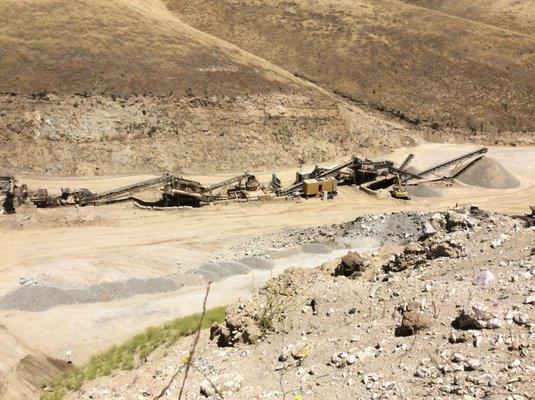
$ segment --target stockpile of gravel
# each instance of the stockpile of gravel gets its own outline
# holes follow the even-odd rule
[[[307,243],[302,246],[302,249],[304,253],[311,254],[328,254],[332,252],[332,250],[328,247],[322,244],[318,243]]]
[[[235,275],[245,274],[249,273],[251,269],[248,266],[238,262],[226,261],[211,261],[201,265],[197,268],[193,270],[193,272],[203,276],[203,277],[212,282],[216,282],[228,277]]]
[[[0,298],[0,309],[15,309],[23,311],[43,311],[61,305],[103,302],[130,297],[140,294],[148,294],[169,292],[177,290],[183,285],[171,279],[163,278],[151,278],[149,279],[131,279],[123,281],[102,283],[83,289],[71,289],[65,290],[60,288],[41,285],[34,285],[25,287],[21,287]]]
[[[212,282],[216,282],[228,277],[236,275],[243,275],[247,274],[253,270],[269,270],[273,268],[274,264],[274,260],[264,257],[252,256],[241,257],[238,261],[212,261],[201,264],[199,267],[195,268],[192,272],[200,275]]]
[[[421,184],[407,186],[407,190],[410,196],[417,197],[427,198],[440,197],[440,193],[432,188],[427,184],[423,183],[419,183]]]
[[[493,159],[488,157],[484,157],[465,170],[462,174],[457,177],[458,180],[469,185],[482,187],[486,188],[505,189],[518,187],[520,183],[516,177],[515,177],[506,169],[503,166]]]
[[[249,256],[248,257],[244,257],[238,260],[238,262],[247,266],[252,269],[265,270],[269,270],[273,268],[274,266],[274,261],[271,259],[263,257],[259,257]]]
[[[406,243],[416,241],[423,235],[423,224],[428,220],[426,216],[419,212],[398,212],[390,214],[380,214],[368,215],[357,218],[355,221],[345,224],[345,228],[344,237],[357,239],[372,238],[380,244]]]

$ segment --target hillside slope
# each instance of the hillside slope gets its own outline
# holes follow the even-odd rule
[[[126,96],[134,94],[181,95],[254,93],[281,91],[303,90],[303,84],[281,70],[222,41],[193,29],[179,21],[156,0],[84,0],[75,2],[62,0],[7,0],[0,3],[0,23],[2,27],[0,39],[2,78],[0,82],[0,92],[20,94],[46,92],[61,94],[81,93]]]
[[[153,172],[164,170],[202,172],[263,168],[325,160],[346,155],[362,147],[383,148],[400,145],[406,133],[403,126],[347,105],[311,84],[273,65],[226,42],[192,28],[182,22],[158,0],[7,0],[0,3],[0,155],[5,169],[47,172],[66,175]]]
[[[199,29],[229,41],[325,88],[378,108],[389,110],[410,120],[440,127],[451,126],[493,133],[506,130],[534,132],[535,121],[535,38],[394,0],[316,1],[294,0],[221,0],[216,2],[205,0],[167,0],[168,7],[179,15],[183,21]]]
[[[447,0],[403,0],[404,2],[447,13],[456,16],[469,19],[502,28],[531,35],[535,35],[535,2],[528,0]]]

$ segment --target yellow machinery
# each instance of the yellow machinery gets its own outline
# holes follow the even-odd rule
[[[336,179],[331,178],[329,179],[307,179],[303,181],[302,191],[304,196],[308,197],[311,196],[315,196],[321,193],[329,193],[327,194],[333,193],[337,191],[337,183]]]
[[[406,185],[401,184],[401,179],[399,175],[396,175],[396,184],[395,184],[390,192],[392,196],[393,197],[399,199],[410,200],[410,197],[408,193]]]

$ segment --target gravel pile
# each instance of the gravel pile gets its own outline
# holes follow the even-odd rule
[[[213,261],[204,263],[197,268],[191,272],[201,275],[209,281],[216,282],[228,277],[235,275],[244,274],[244,275],[250,272],[251,268],[244,264],[238,262],[226,261]]]
[[[148,294],[169,292],[177,290],[183,285],[171,279],[163,278],[151,278],[149,279],[131,279],[123,281],[102,283],[83,289],[70,289],[66,290],[55,287],[40,285],[34,285],[25,287],[21,287],[0,298],[0,309],[14,309],[33,312],[42,311],[61,305],[88,303],[105,302],[123,298],[131,297],[140,294]]]
[[[425,215],[419,212],[397,212],[399,213],[366,215],[358,218],[353,222],[346,224],[345,228],[344,237],[357,239],[372,238],[377,241],[382,245],[401,243],[407,243],[412,241],[416,241],[423,235],[423,225],[428,219]]]
[[[259,256],[263,256],[268,249],[284,249],[294,247],[298,245],[304,245],[310,243],[318,244],[325,243],[332,241],[333,237],[340,233],[342,225],[335,224],[325,226],[301,228],[286,228],[276,232],[258,237],[245,241],[233,246],[230,250],[235,253],[244,256],[248,256],[252,255]]]
[[[273,260],[264,257],[260,257],[248,256],[249,257],[244,257],[237,261],[241,262],[240,263],[245,265],[252,269],[263,270],[269,270],[273,268],[274,264]]]
[[[488,188],[503,189],[519,187],[520,183],[511,173],[500,164],[492,158],[484,157],[470,167],[459,176],[456,178],[460,181],[469,185]]]

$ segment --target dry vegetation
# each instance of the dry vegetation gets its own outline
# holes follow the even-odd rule
[[[229,41],[325,88],[377,108],[386,110],[415,122],[422,122],[437,127],[453,126],[492,133],[508,130],[534,132],[535,94],[535,37],[463,19],[393,0],[324,1],[248,0],[224,0],[215,2],[203,0],[168,0],[168,5],[185,22],[199,29]]]
[[[453,15],[458,17],[465,18],[506,29],[530,35],[535,35],[535,3],[530,0],[473,0],[469,1],[461,0],[450,0],[446,1],[438,0],[402,0],[406,3],[412,4]]]
[[[368,155],[415,143],[419,139],[515,144],[533,143],[535,40],[530,36],[451,16],[425,8],[389,0],[332,1],[316,2],[267,0],[263,1],[145,0],[126,1],[6,0],[0,4],[0,156],[5,160],[2,168],[14,171],[34,171],[65,175],[81,175],[162,171],[207,172],[286,167],[344,157],[359,151]],[[510,15],[514,20],[530,16],[528,5],[515,4]]]
[[[175,95],[227,95],[302,90],[304,85],[289,74],[223,41],[202,33],[182,23],[164,8],[158,0],[116,0],[112,2],[103,0],[85,0],[76,2],[61,0],[7,0],[0,3],[0,46],[2,78],[0,84],[0,92],[23,94],[45,92],[60,94],[110,94],[124,96],[135,94]]]

